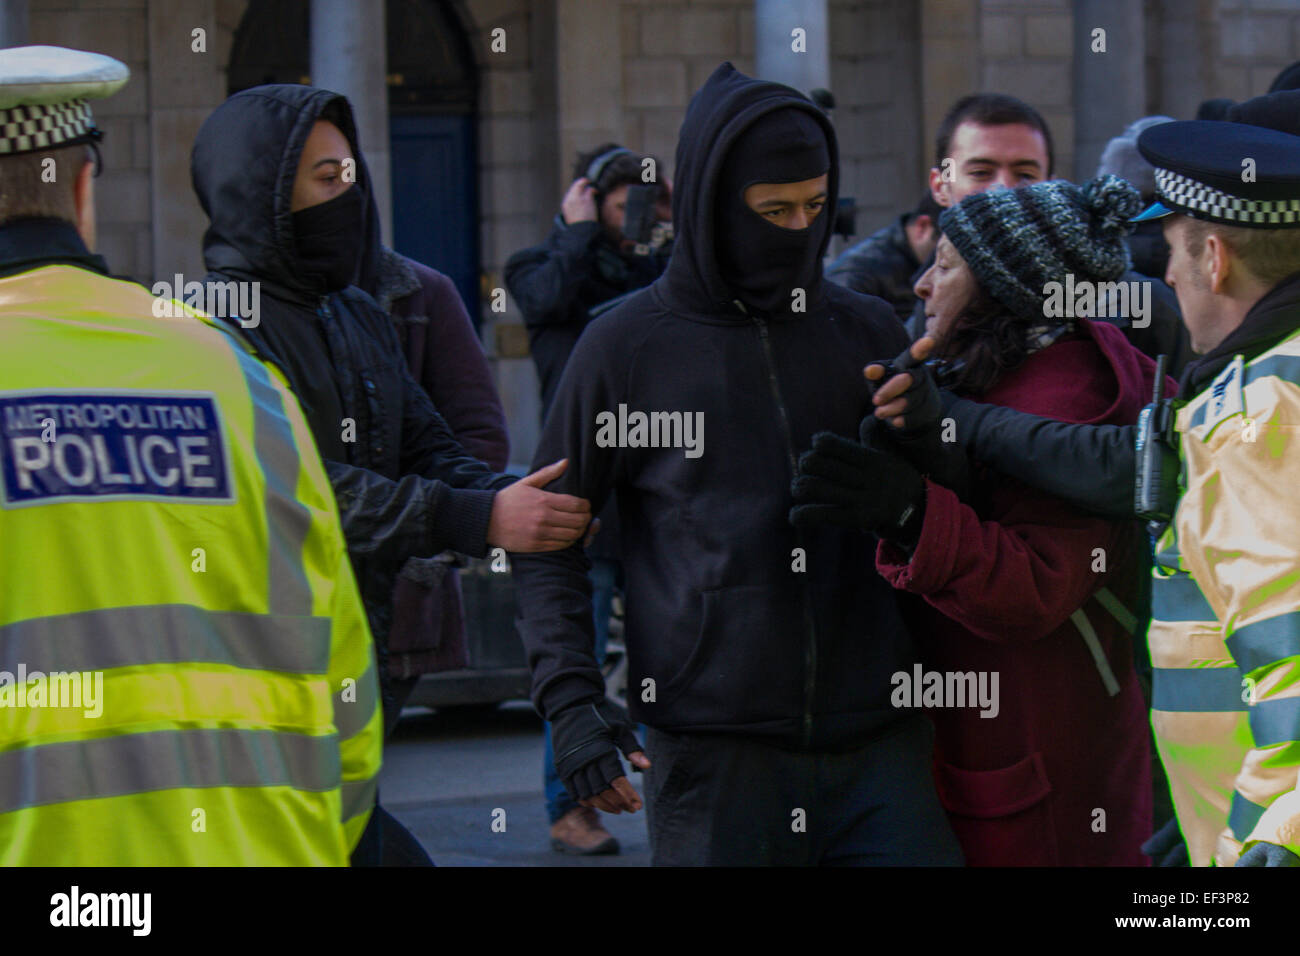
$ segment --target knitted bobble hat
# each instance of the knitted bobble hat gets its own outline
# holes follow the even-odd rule
[[[1127,220],[1139,212],[1142,205],[1139,193],[1131,184],[1113,175],[1105,175],[1078,186],[1064,180],[1052,180],[1014,189],[997,188],[972,195],[940,214],[939,227],[966,262],[983,289],[1014,314],[1028,319],[1043,318],[1047,283],[1062,282],[1072,273],[1075,284],[1116,280],[1131,267],[1125,236],[1134,228]]]

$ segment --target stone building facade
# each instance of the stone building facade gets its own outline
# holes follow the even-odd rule
[[[1244,98],[1264,92],[1279,69],[1300,58],[1300,0],[817,0],[826,23],[827,48],[807,52],[823,58],[836,103],[845,193],[857,199],[859,235],[874,230],[919,198],[932,157],[934,128],[953,99],[978,89],[1013,93],[1039,107],[1055,130],[1058,175],[1086,178],[1107,138],[1140,114],[1163,113],[1189,119],[1203,98]],[[435,7],[464,34],[477,76],[477,227],[484,338],[510,418],[514,461],[529,460],[537,434],[537,387],[515,305],[498,315],[486,305],[510,253],[544,237],[564,189],[575,152],[605,139],[661,156],[670,177],[680,119],[690,95],[722,59],[753,73],[758,30],[790,31],[813,5],[797,0],[776,6],[757,0],[393,0]],[[0,0],[0,5],[23,4],[25,40],[105,52],[128,63],[134,78],[120,94],[95,108],[104,130],[106,171],[97,185],[100,247],[116,271],[143,281],[202,273],[200,245],[205,220],[190,189],[189,150],[202,119],[225,97],[233,42],[249,7],[248,0]],[[1095,29],[1106,30],[1106,50],[1095,50]],[[355,0],[382,11],[383,0]],[[382,52],[369,51],[382,69]]]

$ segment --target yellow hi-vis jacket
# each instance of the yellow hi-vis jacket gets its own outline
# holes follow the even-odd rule
[[[373,645],[347,555],[331,488],[301,411],[279,372],[260,362],[236,339],[174,302],[177,318],[154,317],[154,299],[143,287],[58,264],[0,280],[0,865],[346,865],[372,809],[382,733]]]
[[[1240,355],[1199,395],[1178,412],[1184,487],[1175,519],[1158,544],[1149,642],[1153,667],[1153,727],[1192,864],[1230,866],[1256,841],[1279,844],[1300,855],[1300,792],[1297,787],[1300,764],[1300,501],[1294,492],[1300,471],[1300,337],[1298,333],[1246,364]]]

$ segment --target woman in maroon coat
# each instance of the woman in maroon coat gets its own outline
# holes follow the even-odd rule
[[[1061,501],[976,466],[960,496],[909,466],[925,437],[903,433],[900,444],[881,434],[852,453],[839,440],[819,439],[802,463],[796,498],[842,509],[850,504],[848,460],[872,471],[856,497],[857,523],[881,534],[876,568],[893,586],[922,596],[927,606],[914,629],[924,664],[920,674],[896,675],[896,706],[926,705],[936,725],[936,787],[970,865],[1148,865],[1139,845],[1151,834],[1150,752],[1144,701],[1134,668],[1133,649],[1147,545],[1140,525],[1092,517]],[[939,382],[965,396],[1075,423],[1132,424],[1152,393],[1154,366],[1111,325],[1063,316],[1052,294],[1120,278],[1127,267],[1124,221],[1140,207],[1136,191],[1112,176],[1080,187],[1061,181],[975,194],[943,214],[935,263],[916,284],[937,349]]]

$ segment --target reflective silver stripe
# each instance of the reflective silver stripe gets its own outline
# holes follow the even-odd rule
[[[47,744],[0,753],[0,814],[37,806],[181,788],[291,786],[302,791],[325,792],[341,786],[341,764],[336,735],[313,736],[264,730],[197,729],[156,731]]]
[[[299,463],[298,451],[280,394],[273,385],[266,368],[227,339],[243,371],[254,406],[256,453],[266,477],[266,518],[269,531],[268,552],[268,601],[272,613],[307,615],[311,614],[312,596],[302,561],[304,543],[311,525],[311,513],[297,498]]]
[[[1079,630],[1091,654],[1109,696],[1116,696],[1120,691],[1120,686],[1106,657],[1096,633],[1083,610],[1079,609],[1072,614],[1070,619]]]
[[[346,740],[362,730],[366,725],[375,711],[378,701],[378,689],[374,656],[370,654],[371,663],[366,672],[356,680],[356,684],[352,689],[355,695],[355,701],[343,701],[344,688],[336,689],[332,695],[334,723],[342,740]]]
[[[217,663],[258,670],[325,675],[330,661],[330,620],[322,617],[278,617],[262,614],[208,611],[189,605],[147,605],[105,609],[25,620],[0,627],[0,671],[16,672],[20,663],[29,671],[101,671],[119,667],[176,663]]]
[[[1103,587],[1098,590],[1094,596],[1099,603],[1111,614],[1130,635],[1134,634],[1138,623],[1136,616],[1107,588]]]
[[[364,780],[354,781],[344,781],[341,788],[342,796],[342,808],[341,821],[345,822],[361,813],[371,810],[376,801],[377,780],[372,777]]]

